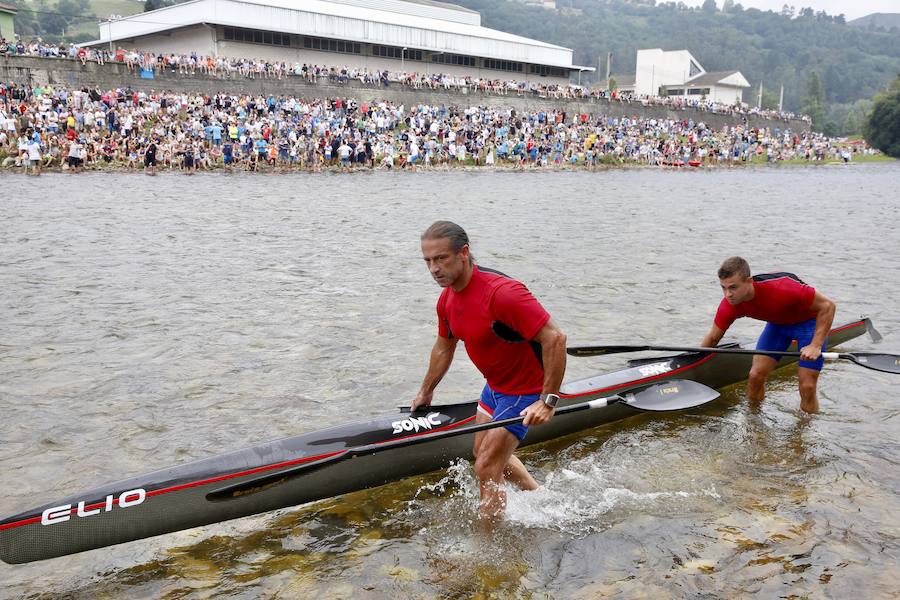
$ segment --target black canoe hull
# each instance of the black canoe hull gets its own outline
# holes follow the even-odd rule
[[[443,468],[456,458],[472,458],[472,435],[461,435],[344,460],[225,500],[209,500],[208,494],[264,474],[269,475],[305,463],[314,463],[348,448],[456,428],[473,423],[477,402],[432,407],[429,413],[413,415],[400,412],[275,441],[204,460],[192,462],[113,483],[8,517],[0,521],[0,559],[8,563],[22,563],[65,555],[297,505],[371,487]],[[691,379],[717,389],[745,380],[753,357],[744,355],[704,354],[683,354],[656,359],[632,367],[564,384],[562,406],[673,378]],[[605,408],[559,415],[543,426],[532,428],[522,445],[539,443],[633,416],[637,411],[623,404],[613,404]],[[828,342],[833,347],[865,333],[869,320],[864,319],[833,330]]]

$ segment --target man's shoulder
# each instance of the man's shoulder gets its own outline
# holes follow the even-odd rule
[[[777,272],[753,276],[754,287],[759,291],[780,294],[801,294],[806,293],[811,287],[802,280],[795,274],[786,272]]]
[[[766,283],[776,283],[793,282],[805,285],[805,282],[800,279],[797,275],[789,272],[774,272],[755,275],[752,278],[754,282],[759,284]]]

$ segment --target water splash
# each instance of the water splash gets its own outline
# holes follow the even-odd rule
[[[623,454],[620,447],[617,451],[620,460],[611,463],[601,451],[567,463],[565,467],[549,471],[542,486],[534,491],[522,491],[510,485],[503,485],[507,495],[506,521],[520,526],[554,531],[573,536],[585,535],[602,530],[636,512],[661,513],[676,510],[680,512],[701,509],[704,500],[721,500],[715,484],[666,479],[652,474],[666,471],[682,458],[673,454],[663,455],[661,464],[636,464],[635,457]],[[478,518],[479,488],[470,463],[459,459],[449,467],[445,476],[435,482],[421,486],[407,505],[406,515],[426,523],[419,533],[426,533],[429,527],[447,534],[453,528],[466,540]],[[660,462],[659,457],[651,458],[646,454],[653,449],[643,448],[640,453],[645,463],[649,460]]]

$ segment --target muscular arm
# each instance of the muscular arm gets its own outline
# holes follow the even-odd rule
[[[713,324],[709,331],[703,339],[700,344],[701,347],[716,347],[717,345],[724,335],[725,331],[719,328],[717,325]]]
[[[533,340],[541,344],[544,373],[544,380],[542,393],[558,393],[565,373],[566,363],[566,336],[551,319],[535,336]]]
[[[428,369],[420,389],[411,405],[411,411],[415,411],[420,407],[431,405],[434,390],[448,370],[453,360],[458,339],[438,336],[431,353]]]
[[[800,350],[802,359],[809,361],[814,361],[818,359],[821,353],[821,349],[831,329],[836,310],[836,304],[831,300],[817,291],[809,310],[816,312],[816,329],[811,343]]]
[[[544,373],[544,379],[542,393],[558,393],[565,373],[566,361],[566,334],[550,319],[532,340],[541,344]],[[522,414],[526,417],[522,424],[527,426],[538,425],[549,421],[555,411],[539,399],[525,410]]]

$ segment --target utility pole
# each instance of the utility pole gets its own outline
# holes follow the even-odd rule
[[[759,93],[758,98],[758,103],[757,108],[761,108],[762,103],[763,87],[763,83],[764,82],[760,81]]]
[[[782,83],[780,93],[779,104],[778,108],[779,112],[783,112],[783,106],[784,90],[784,86]]]

